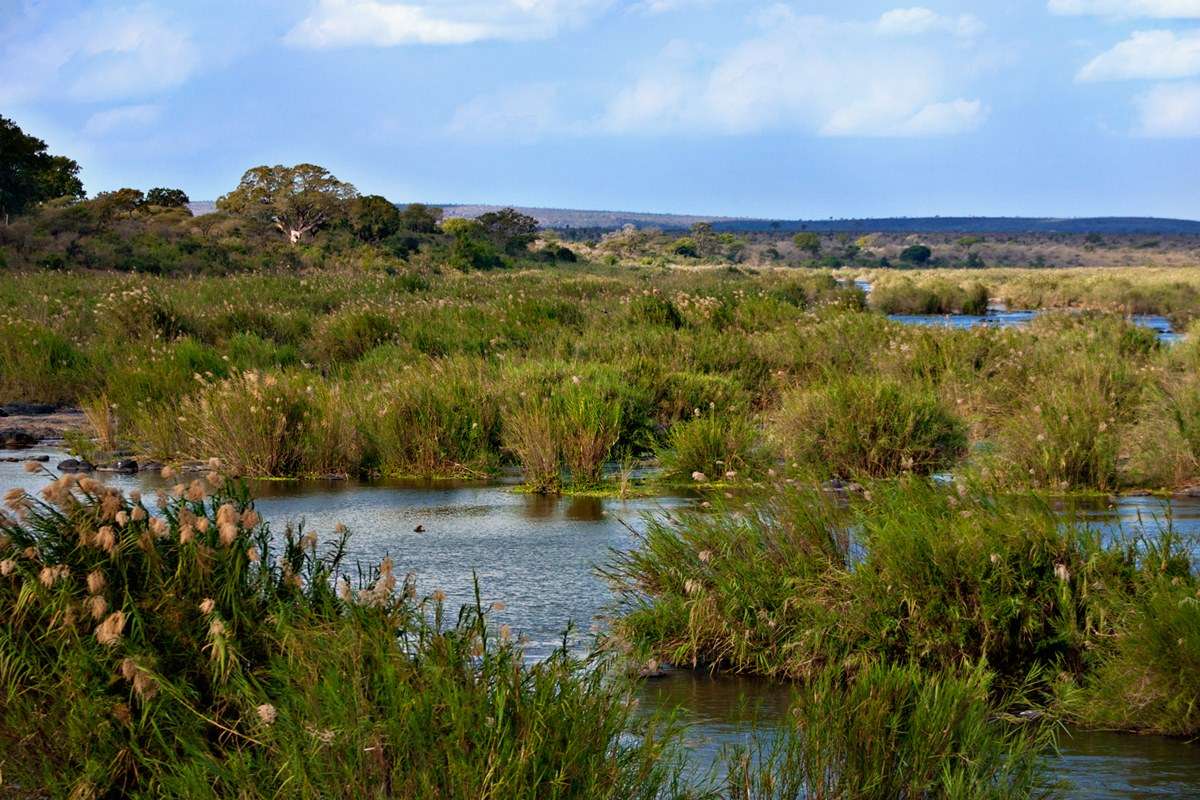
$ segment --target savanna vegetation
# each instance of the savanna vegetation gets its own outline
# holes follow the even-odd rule
[[[686,232],[552,233],[513,209],[446,219],[441,209],[365,195],[316,164],[252,167],[210,213],[194,216],[182,190],[125,188],[84,199],[75,164],[0,119],[15,157],[0,174],[0,401],[80,406],[90,428],[68,440],[82,458],[212,462],[214,471],[147,502],[87,478],[52,476],[41,497],[10,491],[0,536],[0,788],[17,797],[461,797],[996,798],[1053,796],[1041,766],[1055,735],[1047,721],[1184,736],[1200,735],[1200,588],[1190,546],[1170,530],[1125,540],[1102,534],[1049,507],[1046,495],[1186,487],[1200,480],[1200,332],[1168,345],[1128,315],[1167,314],[1181,330],[1195,317],[1200,282],[1187,271],[985,270],[987,240],[812,234],[758,238],[699,224]],[[374,476],[491,477],[515,468],[530,492],[626,492],[640,465],[655,467],[638,491],[699,486],[705,502],[652,523],[640,541],[602,568],[620,597],[604,647],[586,660],[562,651],[534,665],[481,605],[450,611],[437,590],[425,595],[390,562],[351,571],[341,535],[327,543],[302,530],[269,531],[237,476]],[[796,682],[795,706],[779,737],[729,758],[710,781],[683,780],[680,733],[671,722],[637,713],[620,663],[732,670]],[[981,313],[992,303],[1048,310],[1022,329],[914,327],[888,319],[886,313]]]

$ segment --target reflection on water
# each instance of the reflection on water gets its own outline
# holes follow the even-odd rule
[[[628,501],[591,498],[553,498],[517,493],[511,487],[477,483],[430,481],[345,482],[341,481],[263,481],[253,484],[259,510],[276,530],[302,521],[325,538],[339,521],[351,528],[350,557],[367,566],[390,554],[400,570],[417,574],[419,592],[446,591],[451,607],[474,601],[473,572],[478,576],[484,604],[501,599],[507,606],[496,617],[529,638],[528,654],[542,658],[558,645],[568,621],[579,627],[572,644],[586,647],[591,625],[611,600],[611,594],[592,569],[607,559],[610,549],[629,547],[633,538],[623,522],[640,529],[645,517],[690,502],[680,498]],[[1200,797],[1200,750],[1191,744],[1160,738],[1075,733],[1062,739],[1063,752],[1054,771],[1075,783],[1074,798]],[[679,672],[643,684],[640,697],[645,707],[674,708],[692,725],[688,736],[693,770],[705,772],[726,745],[747,743],[756,726],[768,733],[785,715],[790,693],[788,688],[749,678],[718,677]],[[1176,531],[1200,538],[1200,500],[1139,497],[1071,504],[1076,515],[1111,531],[1151,530],[1169,514]],[[46,475],[27,475],[20,464],[0,463],[0,489],[19,486],[35,492],[46,483]],[[104,480],[122,489],[152,491],[165,483],[155,475],[110,476]],[[52,465],[65,456],[60,451],[33,451],[49,453]]]

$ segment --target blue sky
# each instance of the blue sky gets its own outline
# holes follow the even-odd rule
[[[179,186],[196,199],[212,199],[235,185],[246,166],[316,161],[365,191],[404,201],[489,203],[794,218],[895,215],[1157,215],[1200,219],[1200,0],[1008,0],[1004,2],[742,2],[715,0],[209,0],[202,2],[118,2],[110,0],[0,0],[0,112],[81,162],[89,192],[125,186]]]

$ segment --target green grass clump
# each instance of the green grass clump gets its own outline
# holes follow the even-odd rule
[[[827,669],[799,689],[786,729],[775,742],[761,748],[756,761],[748,750],[733,760],[726,789],[730,800],[800,800],[804,798],[875,800],[910,798],[973,800],[1057,797],[1056,789],[1044,785],[1043,764],[1053,742],[1053,730],[1043,725],[1018,725],[997,719],[991,702],[989,674],[981,667],[930,676],[911,666],[873,665],[849,677],[839,668]]]
[[[1200,734],[1200,588],[1177,563],[1126,608],[1116,637],[1105,646],[1099,667],[1078,687],[1070,686],[1063,693],[1063,709],[1075,722],[1088,727],[1135,731],[1193,738]]]
[[[912,664],[934,674],[968,663],[985,663],[1001,688],[1021,685],[1030,674],[1057,674],[1076,682],[1093,673],[1104,644],[1131,628],[1122,611],[1139,598],[1165,558],[1178,582],[1194,593],[1197,582],[1181,544],[1169,534],[1146,541],[1109,540],[1031,498],[993,499],[978,489],[946,490],[916,479],[871,486],[868,495],[844,507],[819,490],[785,488],[726,513],[690,511],[650,522],[637,548],[614,555],[605,572],[622,595],[615,635],[641,657],[780,677],[809,679],[829,665],[852,672],[873,663]]]
[[[784,397],[771,429],[786,458],[814,472],[847,478],[859,476],[884,477],[905,471],[926,474],[951,466],[966,451],[967,427],[930,392],[919,386],[873,377],[831,375],[813,388],[797,390]]]
[[[874,286],[869,298],[871,307],[888,314],[924,315],[929,314],[960,314],[981,315],[987,312],[989,297],[988,289],[976,281],[964,287],[945,280],[935,279],[919,282],[906,277],[883,280]]]
[[[480,602],[451,618],[439,592],[418,600],[411,578],[399,582],[388,559],[355,590],[344,574],[345,535],[322,545],[315,535],[289,530],[276,537],[261,522],[243,488],[214,475],[171,492],[154,511],[141,497],[68,476],[47,486],[44,503],[19,491],[9,492],[0,543],[0,739],[6,789],[19,795],[87,798],[242,797],[645,798],[669,796],[674,764],[672,728],[634,721],[627,688],[599,664],[579,662],[562,650],[537,665],[527,665],[506,626],[494,631]]]
[[[665,443],[657,451],[664,479],[670,481],[718,481],[754,478],[764,473],[772,461],[772,456],[764,441],[758,426],[748,411],[737,407],[719,410],[712,404],[704,411],[694,408],[692,418],[677,423],[669,429]]]

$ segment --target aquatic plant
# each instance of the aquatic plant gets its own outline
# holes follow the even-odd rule
[[[1000,800],[1004,798],[1050,798],[1061,794],[1044,779],[1044,761],[1053,748],[1054,730],[1045,724],[1012,722],[997,718],[987,670],[978,666],[932,675],[905,665],[872,665],[850,676],[836,668],[830,667],[799,688],[785,728],[774,741],[733,754],[725,791],[730,800],[800,800],[804,798],[883,800],[902,798]]]
[[[886,379],[830,374],[815,386],[787,393],[772,420],[771,433],[787,460],[812,471],[844,478],[890,476],[904,471],[926,474],[951,466],[966,450],[967,438],[965,425],[927,389]]]
[[[398,576],[390,559],[352,583],[345,573],[345,530],[326,540],[300,528],[272,535],[241,485],[216,473],[174,486],[154,504],[91,480],[69,476],[50,482],[39,499],[17,490],[8,493],[0,538],[0,741],[7,793],[88,798],[340,796],[443,797],[657,798],[669,795],[675,780],[674,727],[652,719],[635,720],[627,686],[598,664],[579,661],[562,649],[538,664],[529,665],[506,627],[494,630],[480,601],[453,615],[438,591],[419,599],[412,579]]]

